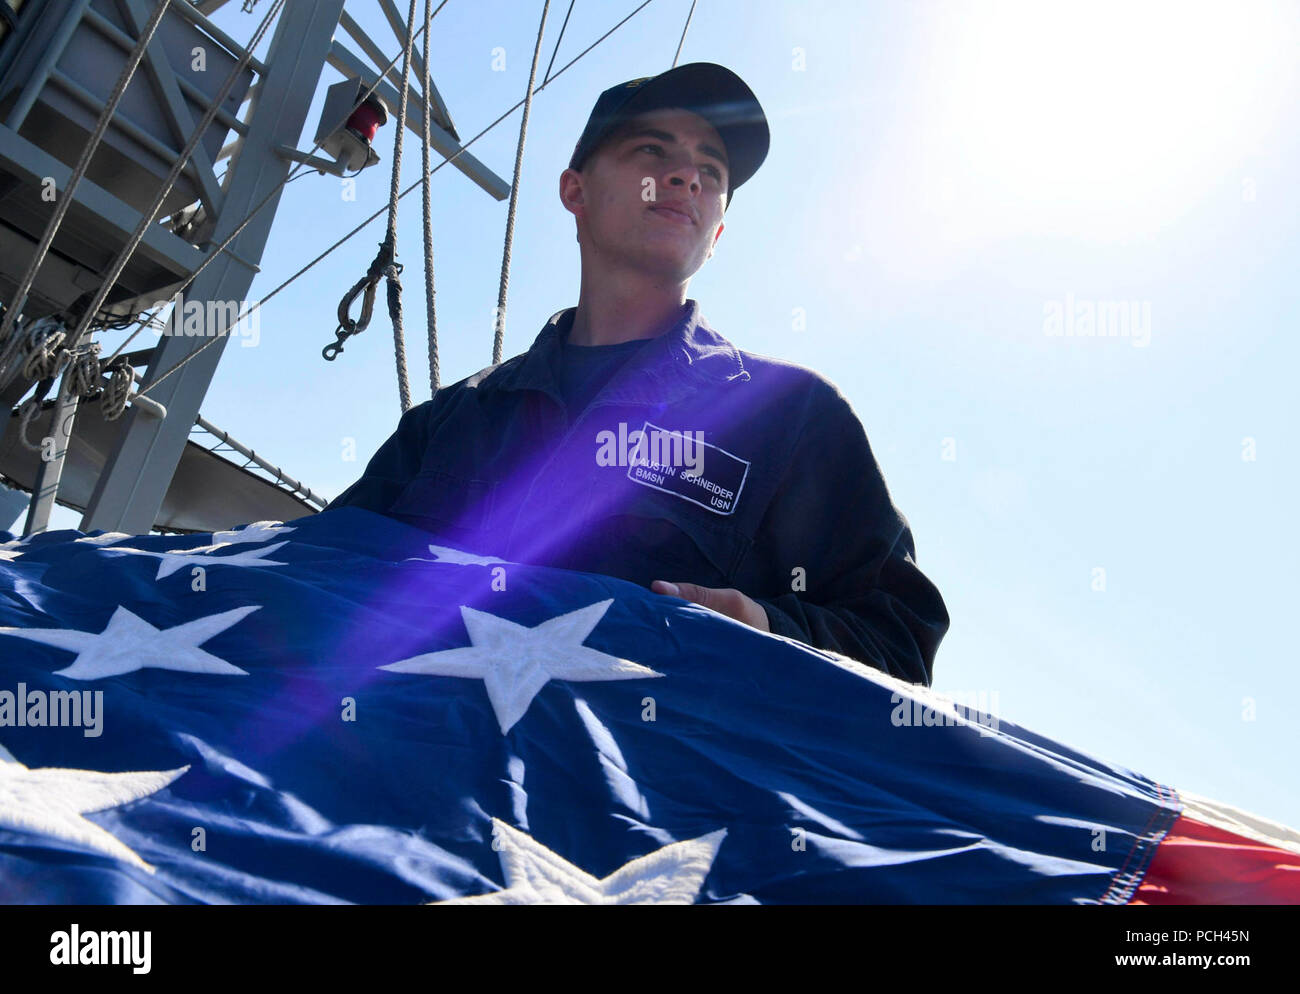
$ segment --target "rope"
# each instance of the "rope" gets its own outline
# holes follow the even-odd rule
[[[70,354],[62,346],[67,337],[66,330],[57,319],[46,317],[35,322],[28,333],[27,353],[21,369],[23,376],[29,380],[53,379],[66,363],[61,358]]]
[[[103,388],[104,392],[101,401],[101,410],[106,421],[115,421],[123,414],[130,398],[135,376],[128,359],[122,358],[109,365],[109,383]]]
[[[40,445],[31,443],[25,431],[56,378],[66,371],[59,396],[76,395],[80,400],[102,397],[101,408],[107,421],[115,420],[121,416],[130,397],[132,374],[129,360],[124,357],[113,364],[109,371],[110,379],[108,386],[103,384],[99,342],[91,342],[74,352],[62,346],[67,337],[67,330],[57,316],[47,316],[34,321],[26,333],[26,355],[21,368],[23,377],[37,383],[33,396],[20,407],[20,426],[19,439],[26,448],[39,452]]]
[[[73,195],[86,172],[93,154],[97,149],[118,106],[157,28],[169,5],[169,0],[160,0],[152,16],[128,57],[122,72],[70,177],[47,224],[41,240],[17,288],[0,326],[0,343],[8,339],[37,274],[73,201]],[[0,385],[6,381],[3,372],[17,348],[18,339],[15,335],[0,353]]]
[[[400,199],[400,177],[409,90],[410,59],[414,41],[414,23],[416,0],[410,0],[403,56],[402,85],[394,148],[389,200],[388,230],[385,241],[387,249],[395,259],[396,254],[397,220],[398,203]],[[393,325],[395,354],[401,409],[404,414],[412,406],[406,360],[401,305],[401,285],[398,278],[403,268],[390,258],[384,268],[389,310]],[[381,247],[381,254],[386,250]]]
[[[378,218],[386,208],[380,208],[343,236],[303,267],[236,317],[235,323],[241,321],[294,282]],[[638,6],[558,71],[549,82],[554,81],[638,13],[650,4],[653,0],[644,0]],[[199,347],[181,359],[139,391],[138,395],[143,396],[206,349],[220,340],[220,335],[205,340]],[[524,104],[522,100],[507,110],[450,156],[446,156],[430,173],[435,173],[455,159]],[[405,197],[424,181],[422,177],[402,192],[401,197]],[[270,194],[241,224],[237,233],[270,198]],[[539,94],[549,83],[537,88]],[[220,251],[227,242],[213,251]]]
[[[672,64],[671,68],[675,68],[679,59],[686,35],[689,28],[696,5],[697,0],[692,0],[691,6],[688,13]]]
[[[41,401],[33,398],[24,402],[19,410],[19,422],[18,439],[25,448],[32,451],[41,451],[41,442],[33,443],[28,436],[28,428],[32,420],[41,412]]]
[[[544,34],[544,30],[550,0],[544,0],[544,4],[532,61],[518,140],[506,227],[500,285],[496,315],[493,354],[493,365],[502,362],[506,306],[512,246],[525,141],[534,91],[535,76]]]
[[[431,395],[437,394],[440,384],[440,375],[436,323],[435,290],[431,211],[431,177],[429,165],[429,153],[431,137],[430,60],[429,40],[430,36],[430,1],[426,0],[423,46],[423,76],[422,89],[424,117],[423,122],[422,157],[423,242],[424,252],[426,303],[426,318]]]
[[[24,369],[25,374],[40,381],[34,396],[23,403],[19,410],[19,441],[28,450],[41,452],[44,439],[34,444],[27,435],[30,424],[41,411],[44,398],[56,378],[63,374],[57,394],[56,411],[71,398],[97,397],[101,389],[98,354],[100,346],[96,342],[75,354],[65,349],[47,352],[34,364],[30,358]],[[70,422],[76,412],[70,412],[65,419],[64,434],[70,437]],[[51,433],[59,429],[52,424]]]
[[[92,342],[85,348],[74,355],[64,378],[71,381],[71,391],[81,398],[92,398],[98,396],[102,388],[102,383],[99,359],[100,345]]]

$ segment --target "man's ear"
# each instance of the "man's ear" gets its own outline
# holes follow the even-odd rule
[[[582,176],[578,171],[567,167],[561,174],[559,180],[559,192],[561,201],[566,210],[578,217],[583,216],[584,200],[584,195],[582,187]]]
[[[559,180],[559,192],[562,205],[575,217],[575,239],[581,246],[581,222],[585,214],[585,206],[581,174],[571,168],[566,168],[561,174]]]

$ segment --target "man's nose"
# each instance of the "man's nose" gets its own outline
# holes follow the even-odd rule
[[[698,167],[691,163],[682,163],[674,168],[670,173],[668,179],[670,184],[676,186],[688,185],[693,191],[697,192],[702,189],[702,182]]]

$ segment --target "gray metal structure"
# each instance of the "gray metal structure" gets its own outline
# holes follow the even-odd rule
[[[298,140],[325,64],[374,90],[396,119],[401,81],[379,48],[344,10],[344,0],[286,0],[265,61],[251,59],[181,173],[159,216],[185,211],[186,223],[151,224],[105,307],[118,316],[132,316],[182,288],[187,303],[246,301],[275,216],[281,187],[296,156],[283,147]],[[24,306],[25,321],[62,310],[98,286],[243,51],[208,19],[226,0],[173,0],[119,106]],[[11,307],[17,273],[24,271],[51,209],[37,194],[49,177],[60,192],[121,68],[152,12],[156,0],[29,0],[18,10],[17,27],[0,44],[0,298]],[[207,346],[209,338],[163,335],[148,353],[145,386],[190,356],[195,356],[149,390],[154,404],[130,405],[120,420],[116,443],[86,504],[80,528],[145,533],[154,526],[229,336]],[[494,199],[505,199],[510,186],[462,148],[445,103],[430,83],[431,147]],[[37,473],[27,531],[41,531],[55,499],[66,441],[54,428],[56,458]],[[424,73],[416,53],[406,125],[423,139],[422,96],[414,84]],[[4,416],[32,385],[21,378],[0,393],[0,438],[12,419]],[[401,44],[407,29],[391,0],[374,0]],[[235,239],[191,281],[191,274],[270,196]],[[339,25],[375,63],[373,67],[333,37]],[[206,72],[190,72],[190,52],[200,44],[208,61]],[[75,398],[55,412],[55,424],[75,414]],[[228,173],[218,180],[215,165],[230,157]],[[241,120],[241,107],[251,101],[251,115]]]

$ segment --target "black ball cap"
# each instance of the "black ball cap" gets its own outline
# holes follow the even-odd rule
[[[728,161],[728,205],[733,191],[754,175],[766,157],[770,141],[767,119],[755,95],[739,76],[722,66],[711,63],[692,63],[673,68],[657,76],[635,79],[605,90],[598,98],[569,163],[570,168],[580,170],[587,159],[621,123],[639,114],[667,108],[681,108],[698,114],[713,126],[723,141]]]

